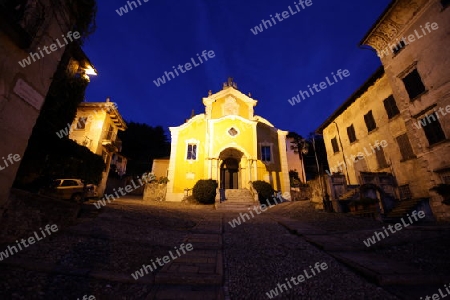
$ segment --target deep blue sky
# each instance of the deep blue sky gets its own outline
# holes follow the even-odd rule
[[[249,30],[260,24],[262,19],[268,20],[270,15],[288,10],[288,6],[295,10],[294,1],[195,0],[183,1],[151,0],[121,16],[115,11],[128,3],[123,0],[98,0],[97,31],[85,43],[84,50],[100,74],[92,78],[86,94],[86,101],[92,102],[103,101],[108,96],[118,104],[119,110],[125,120],[169,127],[181,125],[194,108],[196,114],[205,112],[201,99],[207,96],[208,90],[219,91],[229,76],[233,77],[239,88],[245,94],[251,92],[253,98],[259,101],[254,112],[269,120],[278,128],[306,135],[315,129],[373,73],[381,63],[375,52],[359,48],[358,44],[391,0],[356,0],[348,1],[312,0],[312,5],[256,35]],[[351,76],[292,107],[287,100],[314,83],[318,84],[338,69],[348,69]],[[186,63],[203,50],[212,50],[216,53],[214,58],[158,87],[152,82],[168,71],[172,71],[172,66]]]

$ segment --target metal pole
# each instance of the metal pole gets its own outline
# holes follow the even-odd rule
[[[317,154],[315,143],[315,137],[313,133],[312,137],[313,141],[313,146],[315,157],[316,163],[319,179],[320,187],[322,194],[322,199],[324,196],[324,190],[323,186],[322,181],[320,170]]]
[[[334,123],[336,125],[338,136],[342,151],[343,160],[345,167],[347,176],[346,181],[347,179],[348,184],[350,184],[348,170],[347,163],[345,158],[344,149],[342,145],[342,141],[341,140],[339,128],[336,122],[335,121],[331,122]]]

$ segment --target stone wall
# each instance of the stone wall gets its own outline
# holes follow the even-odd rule
[[[145,185],[143,196],[143,200],[146,201],[165,201],[166,199],[167,184],[149,183]]]
[[[324,193],[324,188],[330,196],[330,193],[331,195],[328,182],[330,181],[326,180],[323,180],[326,178],[322,177],[318,177],[313,180],[311,180],[307,182],[309,186],[310,190],[310,200],[314,205],[316,209],[323,209],[323,200],[325,196]],[[321,183],[322,180],[322,185]]]
[[[310,186],[301,186],[303,187],[292,188],[292,186],[290,191],[291,195],[291,200],[294,201],[310,200],[312,195],[312,190]]]
[[[52,18],[47,18],[37,28],[36,38],[32,41],[31,47],[26,49],[0,29],[0,138],[2,145],[0,152],[0,157],[17,154],[22,158],[28,143],[28,141],[55,72],[65,48],[60,48],[23,68],[18,62],[29,57],[30,52],[37,52],[38,47],[49,46],[55,43],[55,39],[68,32],[70,25],[58,21],[54,16],[59,15],[58,19],[62,19],[63,11],[55,11],[49,0],[41,0],[40,4],[44,5],[44,9],[35,12]],[[0,171],[0,216],[7,205],[9,192],[15,178],[20,163],[15,163]],[[2,25],[10,29],[15,27],[1,16]]]

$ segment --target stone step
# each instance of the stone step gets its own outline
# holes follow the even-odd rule
[[[253,200],[253,198],[251,197],[226,197],[226,200],[224,201],[237,202],[243,202],[248,201],[252,202]]]
[[[232,204],[226,205],[222,204],[221,206],[220,204],[216,206],[216,209],[245,209],[254,207],[254,205],[252,204],[248,204],[236,205],[237,204],[230,205]]]
[[[224,203],[219,203],[215,205],[216,210],[248,210],[248,208],[253,208],[256,204],[253,202],[232,203],[230,203],[222,202]]]
[[[221,203],[252,203],[255,201],[251,198],[228,198]]]
[[[197,285],[201,286],[208,285],[221,285],[223,280],[223,260],[221,250],[205,249],[196,249],[194,243],[193,246],[195,250],[182,256],[165,265],[159,273],[155,277],[155,283],[159,284],[182,285]]]
[[[225,191],[225,195],[227,198],[230,197],[247,197],[247,196],[251,197],[252,195],[249,190],[245,189],[226,189]]]
[[[217,206],[222,207],[249,207],[255,205],[255,203],[251,202],[235,202],[233,203],[222,203],[217,205]]]
[[[411,200],[406,200],[399,202],[395,208],[387,214],[386,219],[398,219],[402,217],[404,217],[409,213],[411,213],[421,200],[413,199],[409,199]]]

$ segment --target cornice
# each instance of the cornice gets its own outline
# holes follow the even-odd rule
[[[379,52],[387,48],[389,43],[392,43],[400,34],[404,32],[406,27],[416,19],[420,12],[424,10],[427,5],[431,5],[434,1],[426,0],[399,0],[386,11],[384,13],[369,32],[360,44],[370,46]]]

